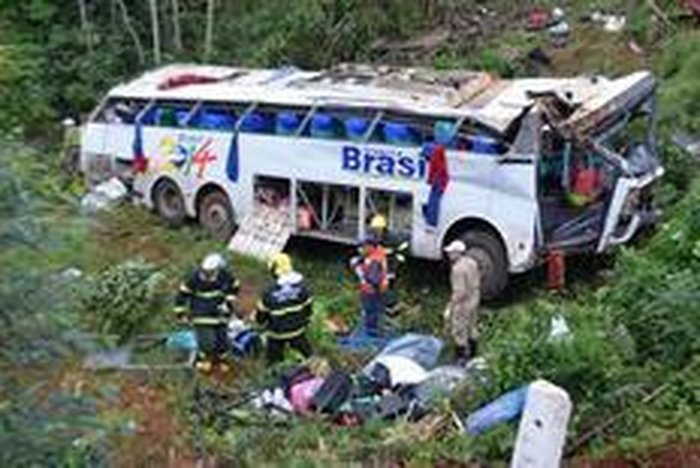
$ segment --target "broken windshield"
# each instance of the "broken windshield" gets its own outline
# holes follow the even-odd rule
[[[606,150],[624,159],[626,169],[634,175],[642,174],[650,171],[657,165],[655,135],[655,103],[652,96],[630,110],[624,113],[617,119],[601,128],[593,139],[599,150]],[[610,157],[610,153],[603,156]]]

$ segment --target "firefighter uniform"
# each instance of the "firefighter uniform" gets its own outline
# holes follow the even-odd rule
[[[275,282],[269,286],[257,304],[256,319],[265,329],[267,341],[267,358],[269,363],[275,363],[283,360],[285,349],[288,345],[297,350],[305,357],[312,355],[312,349],[305,335],[313,310],[313,296],[302,275],[291,269],[291,262],[288,267],[283,271],[272,272],[275,276]]]
[[[214,273],[208,273],[200,268],[186,281],[181,284],[177,297],[175,312],[180,316],[186,316],[194,327],[198,345],[199,353],[198,360],[219,360],[228,352],[227,325],[232,310],[230,308],[236,300],[240,285],[238,280],[226,269],[222,268]]]

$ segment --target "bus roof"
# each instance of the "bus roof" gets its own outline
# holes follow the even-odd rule
[[[110,97],[254,103],[285,106],[335,106],[379,109],[423,115],[473,119],[499,132],[504,132],[533,102],[530,93],[553,93],[581,110],[593,105],[614,90],[631,86],[641,80],[650,80],[650,72],[642,71],[614,80],[599,77],[499,79],[487,73],[461,70],[439,71],[422,68],[408,68],[347,64],[323,71],[305,71],[294,68],[254,69],[201,65],[176,64],[162,67],[145,73],[132,81],[118,85],[108,93]]]

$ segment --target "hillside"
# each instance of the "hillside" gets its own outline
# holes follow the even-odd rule
[[[0,462],[4,466],[73,466],[330,465],[341,464],[487,466],[510,459],[518,424],[503,424],[479,436],[465,436],[451,423],[452,413],[465,415],[505,392],[542,377],[566,389],[575,405],[564,452],[570,466],[697,466],[700,462],[700,319],[697,308],[700,295],[700,181],[696,161],[672,142],[673,135],[700,133],[700,28],[679,2],[596,2],[599,8],[627,15],[624,30],[612,33],[581,17],[594,11],[585,1],[563,4],[573,30],[566,47],[554,47],[545,31],[526,30],[530,2],[399,0],[206,1],[202,0],[78,2],[40,0],[29,2],[0,1],[0,307],[2,351],[0,361]],[[425,423],[375,421],[358,427],[334,425],[320,417],[270,420],[236,412],[236,402],[275,377],[262,358],[237,361],[230,375],[217,379],[186,372],[92,372],[82,367],[83,357],[101,346],[117,346],[141,334],[168,332],[179,326],[172,314],[172,298],[183,275],[207,253],[223,247],[192,223],[173,230],[145,210],[125,205],[89,218],[79,210],[84,181],[61,172],[61,118],[86,116],[111,86],[159,63],[184,61],[255,66],[325,67],[345,62],[478,69],[506,77],[600,74],[615,76],[642,68],[652,69],[659,80],[659,150],[667,171],[656,197],[663,219],[649,235],[603,259],[578,258],[569,263],[567,288],[557,293],[546,290],[543,270],[514,277],[505,299],[485,305],[480,326],[481,352],[489,367],[486,380],[465,385],[434,407]],[[339,350],[326,322],[332,315],[354,324],[359,307],[353,275],[345,265],[351,249],[317,242],[294,240],[288,250],[316,292],[316,306],[309,334],[318,352],[333,366],[356,370],[367,360]],[[444,336],[441,314],[449,293],[447,270],[438,263],[411,260],[398,279],[406,309],[397,320],[399,328]],[[241,309],[251,312],[268,277],[265,264],[235,255],[230,260],[242,282]],[[549,340],[552,318],[564,317],[572,333],[564,343]],[[144,359],[156,362],[164,356],[149,350]],[[547,59],[532,60],[534,49]]]

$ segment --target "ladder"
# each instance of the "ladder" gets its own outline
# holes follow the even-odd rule
[[[292,233],[292,225],[288,207],[281,207],[277,208],[259,204],[255,209],[243,218],[228,246],[230,251],[249,256],[266,261],[276,254],[282,252]]]

